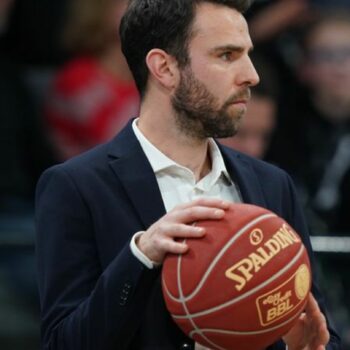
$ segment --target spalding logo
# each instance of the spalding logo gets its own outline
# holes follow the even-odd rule
[[[250,243],[255,246],[260,244],[263,240],[264,237],[263,232],[261,229],[255,228],[250,234]]]
[[[237,291],[241,291],[259,270],[283,250],[292,245],[300,242],[300,238],[291,230],[289,226],[284,223],[276,233],[261,246],[251,253],[245,258],[241,260],[225,271],[225,276],[232,281],[236,282],[235,287]],[[254,229],[249,237],[252,242],[252,236],[254,239],[254,243],[259,234],[259,229]],[[251,243],[255,245],[257,244]]]

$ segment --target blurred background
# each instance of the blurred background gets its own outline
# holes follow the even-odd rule
[[[36,283],[34,205],[35,184],[43,170],[52,165],[63,161],[111,138],[130,118],[138,114],[139,98],[131,76],[120,49],[118,25],[128,0],[0,0],[0,277],[0,348],[6,350],[39,349],[39,304]],[[266,160],[288,171],[294,181],[306,215],[317,260],[317,273],[334,322],[344,341],[344,349],[350,349],[350,217],[350,0],[256,0],[246,15],[255,47],[252,57],[262,82],[254,89],[246,118],[238,135],[222,142],[249,155]]]

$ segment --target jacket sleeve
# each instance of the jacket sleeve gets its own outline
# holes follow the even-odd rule
[[[147,293],[160,271],[146,269],[131,253],[128,242],[122,243],[119,252],[106,268],[102,268],[95,237],[94,224],[88,206],[73,180],[61,167],[57,166],[45,172],[37,185],[36,212],[38,276],[42,318],[42,350],[90,350],[126,349],[137,331],[147,300]]]

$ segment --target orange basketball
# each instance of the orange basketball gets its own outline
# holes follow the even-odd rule
[[[211,349],[244,350],[261,350],[279,339],[289,330],[304,308],[311,284],[311,271],[307,252],[300,238],[287,222],[270,211],[253,205],[243,204],[233,204],[227,212],[222,220],[197,222],[197,225],[206,227],[207,233],[202,239],[188,239],[189,251],[183,255],[168,255],[163,265],[162,276],[163,293],[168,310],[177,324],[186,334],[197,342]]]

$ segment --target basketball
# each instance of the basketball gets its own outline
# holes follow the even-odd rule
[[[304,308],[311,286],[311,271],[307,252],[299,236],[286,221],[267,209],[247,204],[232,204],[222,220],[197,221],[196,225],[205,227],[207,232],[203,238],[185,240],[190,247],[186,254],[180,255],[169,254],[164,261],[162,272],[162,289],[167,308],[177,325],[193,340],[211,349],[244,350],[262,350],[282,337],[292,326]]]

